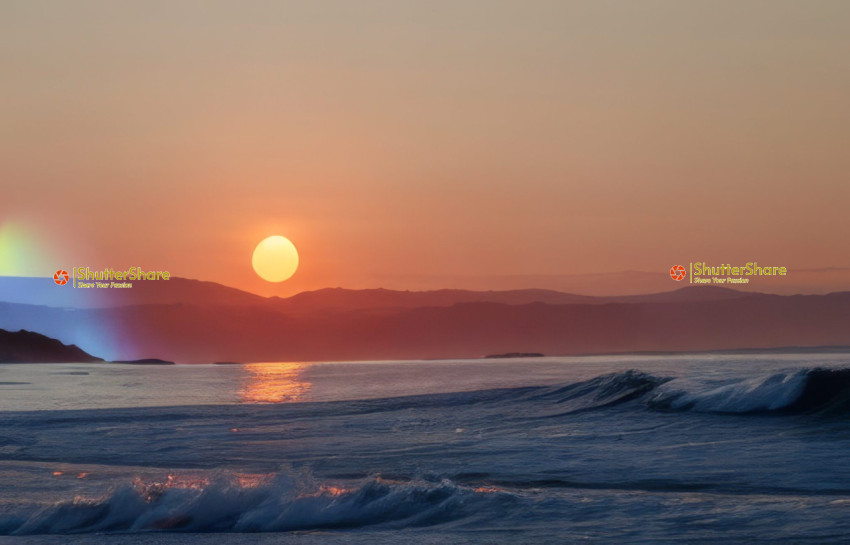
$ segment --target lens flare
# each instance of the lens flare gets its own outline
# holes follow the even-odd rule
[[[0,226],[0,276],[37,277],[44,277],[52,275],[59,265],[52,263],[43,238],[33,229],[27,227],[18,222],[4,221]]]

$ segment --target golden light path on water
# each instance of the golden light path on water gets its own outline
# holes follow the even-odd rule
[[[276,363],[253,363],[244,365],[245,375],[243,384],[239,392],[240,398],[244,403],[289,403],[303,400],[310,390],[313,384],[302,379],[302,374],[308,365],[300,362],[280,362]]]

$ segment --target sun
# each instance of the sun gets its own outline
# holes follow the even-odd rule
[[[290,278],[297,270],[299,263],[298,253],[293,243],[288,239],[282,236],[275,235],[266,238],[257,245],[252,255],[252,264],[255,271],[260,277],[269,282],[281,282]]]

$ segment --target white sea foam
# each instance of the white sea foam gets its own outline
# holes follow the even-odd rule
[[[388,528],[423,526],[465,518],[490,504],[512,500],[510,494],[490,488],[484,489],[458,485],[446,480],[439,482],[396,482],[374,477],[349,487],[327,485],[281,473],[266,479],[246,483],[240,475],[222,474],[211,481],[175,478],[171,477],[164,483],[137,483],[133,486],[122,486],[104,498],[77,498],[0,519],[0,532],[13,535],[166,530],[198,532],[259,532],[338,528],[353,528],[377,526]]]
[[[802,370],[795,372],[769,374],[748,379],[729,382],[720,385],[710,382],[700,382],[683,379],[675,379],[661,385],[653,392],[648,401],[650,405],[677,410],[685,409],[700,412],[739,413],[777,410],[788,406],[798,399],[805,388],[809,372]]]

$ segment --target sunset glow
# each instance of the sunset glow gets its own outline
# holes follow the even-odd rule
[[[20,184],[0,198],[0,220],[12,213],[38,227],[51,254],[70,245],[69,257],[95,268],[141,265],[262,294],[283,296],[325,287],[409,289],[507,289],[541,287],[602,295],[659,291],[664,285],[631,287],[630,278],[612,280],[601,287],[581,276],[630,271],[658,272],[685,261],[782,263],[792,270],[850,267],[848,255],[836,253],[849,229],[847,169],[846,2],[786,3],[782,9],[741,8],[732,15],[712,3],[621,2],[617,7],[593,2],[485,3],[478,10],[461,4],[389,3],[359,10],[350,2],[333,9],[312,3],[258,2],[250,10],[229,2],[193,5],[103,3],[82,11],[70,4],[19,3],[0,18],[0,37],[14,76],[4,89],[3,178]],[[298,273],[285,283],[256,275],[239,257],[274,232],[293,238],[303,259]],[[5,274],[35,274],[41,268],[8,261],[0,265]],[[1,236],[23,259],[33,247]]]
[[[243,366],[247,375],[240,392],[242,401],[248,403],[282,403],[300,401],[310,390],[311,384],[301,379],[301,374],[306,367],[304,363],[254,363]]]
[[[262,543],[556,543],[586,540],[603,543],[850,543],[850,465],[842,463],[850,433],[850,152],[850,0],[745,0],[463,0],[447,2],[355,1],[14,0],[0,3],[0,63],[5,67],[0,119],[0,534],[36,543],[149,542],[195,545]]]

